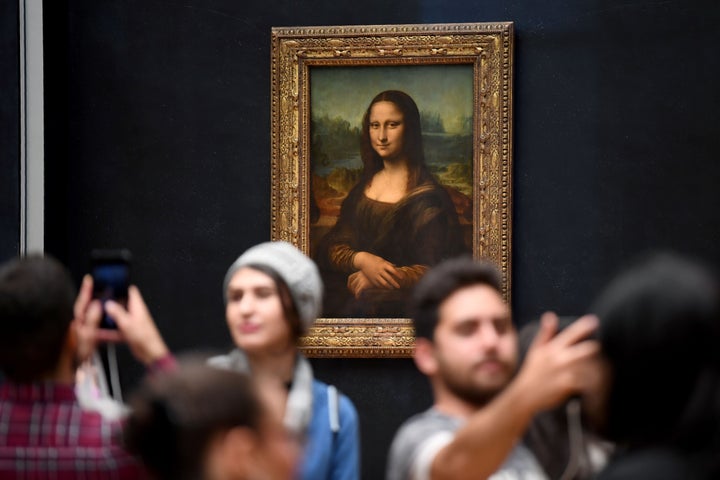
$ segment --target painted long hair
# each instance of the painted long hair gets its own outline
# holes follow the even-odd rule
[[[408,190],[424,183],[434,180],[426,166],[422,139],[422,133],[419,110],[413,99],[404,92],[396,90],[388,90],[380,93],[373,98],[364,115],[362,123],[361,156],[364,165],[361,181],[362,185],[368,185],[376,173],[384,168],[383,160],[373,148],[369,133],[370,113],[374,104],[383,101],[392,102],[403,114],[404,125],[403,152],[407,158],[409,171],[408,182]]]

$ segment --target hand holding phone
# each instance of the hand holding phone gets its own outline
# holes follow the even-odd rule
[[[93,298],[98,299],[103,303],[103,314],[100,325],[101,329],[117,330],[117,324],[105,311],[104,305],[107,300],[113,300],[127,308],[128,288],[130,284],[130,275],[131,255],[128,249],[110,250],[102,250],[96,249],[91,252],[91,274],[93,278]]]
[[[168,349],[138,288],[130,285],[127,308],[111,301],[106,304],[106,309],[116,321],[119,330],[113,331],[106,330],[99,332],[118,333],[121,341],[125,342],[135,357],[146,365],[150,365],[168,354]]]

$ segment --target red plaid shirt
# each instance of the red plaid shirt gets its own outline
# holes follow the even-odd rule
[[[52,382],[25,384],[17,384],[7,381],[0,388],[0,479],[19,479],[29,480],[52,479],[56,480],[77,479],[93,480],[146,478],[147,474],[138,461],[120,446],[121,425],[118,421],[105,421],[98,413],[84,410],[78,404],[72,386]]]

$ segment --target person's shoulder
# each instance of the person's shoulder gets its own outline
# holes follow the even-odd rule
[[[415,439],[419,441],[429,436],[439,432],[453,432],[458,429],[462,422],[458,419],[444,414],[432,408],[412,416],[402,423],[397,432],[394,441],[402,443],[406,439]]]
[[[329,385],[326,383],[317,379],[313,379],[312,382],[313,389],[313,393],[321,395],[327,395],[327,389]]]
[[[351,436],[356,435],[359,428],[359,415],[351,399],[346,395],[340,392],[335,386],[327,384],[318,380],[313,380],[313,413],[314,421],[328,422],[331,427],[336,422],[337,427],[342,436]]]
[[[210,366],[221,369],[245,372],[248,370],[247,361],[243,353],[237,349],[233,349],[229,353],[220,355],[213,356],[207,359],[207,364]]]
[[[347,412],[357,416],[356,408],[350,398],[333,385],[328,384],[314,378],[313,383],[313,396],[316,402],[328,402],[330,393],[334,389],[336,395],[338,400],[338,407],[341,412]]]
[[[65,411],[66,417],[74,419],[73,428],[77,436],[74,441],[78,447],[93,449],[94,454],[102,454],[123,448],[121,441],[125,417],[116,416],[108,417],[99,411],[85,408],[78,402],[63,407],[70,409]],[[44,410],[45,418],[52,418],[48,414],[52,411],[58,411],[58,405],[49,404],[35,405],[35,411]],[[50,424],[44,423],[42,429],[49,429]]]
[[[442,446],[450,441],[461,422],[457,419],[443,414],[432,408],[408,418],[400,427],[396,433],[390,448],[386,475],[388,480],[404,480],[411,477],[411,472],[418,468],[422,470],[429,468],[433,457]]]

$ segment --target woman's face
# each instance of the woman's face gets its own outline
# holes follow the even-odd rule
[[[402,155],[404,147],[405,122],[403,113],[397,107],[394,103],[387,101],[380,101],[372,105],[369,117],[369,130],[370,140],[372,147],[383,160],[392,160]]]
[[[269,275],[249,267],[245,267],[237,271],[230,280],[228,287],[228,300],[226,308],[226,319],[233,339],[236,346],[248,353],[281,353],[294,346],[289,325],[285,317],[280,296],[275,282]]]

